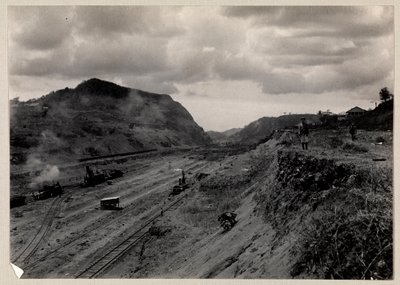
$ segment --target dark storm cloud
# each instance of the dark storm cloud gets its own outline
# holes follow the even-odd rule
[[[381,11],[379,11],[380,15],[372,19],[375,7],[345,6],[303,6],[281,7],[265,7],[254,6],[250,7],[228,7],[223,9],[222,13],[229,17],[234,17],[252,19],[258,25],[263,25],[285,27],[294,27],[298,29],[309,29],[305,31],[299,31],[302,36],[326,36],[363,37],[379,36],[393,32],[393,15],[394,11],[392,6],[380,6]]]
[[[146,16],[150,16],[151,10],[135,7],[127,7],[97,6],[93,7],[87,6],[82,7],[77,7],[75,20],[78,22],[77,26],[82,33],[90,35],[94,33],[97,34],[127,33],[136,32],[143,32],[148,30],[149,28],[146,22]]]
[[[11,32],[13,40],[10,45],[12,52],[9,58],[10,65],[9,69],[11,74],[30,76],[55,76],[69,78],[84,78],[96,75],[115,75],[122,74],[143,75],[153,72],[160,72],[165,68],[167,56],[166,52],[167,34],[180,33],[180,29],[167,24],[158,29],[161,23],[157,23],[153,18],[160,14],[159,9],[154,9],[130,7],[108,7],[46,8],[21,8],[11,9],[12,27]],[[74,22],[73,27],[64,23]],[[19,54],[20,49],[27,49]],[[24,18],[19,18],[22,14]]]
[[[271,55],[271,54],[284,55],[291,55],[300,54],[308,56],[347,56],[356,54],[360,48],[352,41],[333,38],[309,37],[280,37],[267,41],[261,42],[258,47],[259,51]]]
[[[342,64],[334,65],[329,68],[322,65],[316,67],[307,73],[284,72],[267,74],[262,80],[262,88],[265,93],[274,94],[301,93],[312,93],[316,94],[335,91],[346,90],[356,90],[365,86],[385,81],[392,76],[392,70],[390,67],[392,64],[391,59],[379,56],[372,58],[367,56],[361,59],[355,59],[344,62]]]
[[[334,55],[329,57],[321,55],[312,55],[294,54],[290,55],[287,54],[283,55],[276,55],[268,61],[273,66],[277,66],[279,65],[286,68],[295,68],[299,66],[313,66],[326,65],[324,66],[341,64],[349,57],[340,56],[336,56]]]
[[[10,69],[11,73],[22,75],[40,76],[49,75],[59,75],[74,78],[83,78],[93,76],[94,73],[99,74],[132,74],[141,75],[153,72],[158,72],[164,69],[166,65],[166,51],[164,47],[165,43],[161,40],[136,37],[133,38],[123,39],[117,42],[109,42],[106,40],[102,40],[95,42],[82,42],[76,48],[68,46],[69,52],[62,50],[56,50],[47,55],[34,58],[27,58],[23,55],[16,60],[11,59]]]
[[[168,37],[179,34],[183,32],[182,28],[163,18],[165,15],[160,7],[126,6],[79,6],[75,8],[75,16],[76,26],[80,33],[86,36],[99,36],[103,37],[112,36],[117,36],[121,34],[146,34],[154,36],[161,36]],[[172,7],[175,13],[179,12],[180,7]]]
[[[166,64],[166,56],[165,41],[161,39],[157,39],[138,36],[123,38],[118,41],[109,41],[105,39],[97,42],[85,42],[79,45],[74,54],[73,74],[77,74],[86,75],[95,70],[102,73],[120,74],[122,73],[137,74],[137,75],[160,71],[164,69]]]
[[[9,7],[9,72],[13,80],[30,77],[43,80],[56,77],[71,80],[82,80],[91,77],[114,78],[129,86],[160,93],[179,93],[178,86],[194,84],[201,82],[252,81],[266,94],[309,93],[316,94],[338,90],[356,91],[363,86],[393,81],[393,8],[381,6],[343,7],[146,7],[79,6],[75,7]]]
[[[30,7],[16,6],[9,8],[10,27],[10,35],[22,48],[37,50],[46,50],[56,48],[61,45],[72,30],[71,17],[71,9],[66,7]]]

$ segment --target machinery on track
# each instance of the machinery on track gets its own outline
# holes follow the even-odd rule
[[[101,171],[97,170],[93,170],[89,167],[91,166],[86,166],[86,175],[85,173],[83,184],[80,186],[84,187],[88,187],[97,185],[105,182],[109,180],[115,179],[123,176],[123,172],[119,170],[115,169]]]
[[[55,183],[54,184],[54,181],[52,185],[46,184],[44,184],[42,189],[38,191],[34,192],[32,192],[32,195],[35,200],[42,200],[47,199],[53,197],[59,196],[63,193],[63,189],[59,182]]]
[[[174,196],[179,194],[188,188],[189,186],[186,182],[185,174],[183,170],[182,171],[182,177],[180,178],[179,179],[178,185],[173,186],[173,188],[169,195],[170,196]]]

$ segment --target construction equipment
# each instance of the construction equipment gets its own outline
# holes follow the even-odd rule
[[[179,194],[189,187],[189,186],[186,182],[185,174],[183,170],[182,171],[182,176],[178,181],[178,185],[175,185],[172,190],[169,196],[174,196]]]
[[[187,183],[186,185],[175,185],[172,190],[170,194],[168,195],[170,196],[174,196],[179,194],[184,191],[184,190],[188,188],[188,187]]]
[[[102,171],[95,170],[94,172],[89,166],[86,166],[86,174],[84,178],[84,181],[82,185],[84,187],[94,186],[105,182],[108,180],[115,179],[123,176],[123,171],[114,169]]]
[[[93,171],[89,166],[86,166],[86,174],[84,178],[83,186],[94,186],[98,184],[102,183],[106,181],[106,177],[105,174],[97,171]]]
[[[123,172],[120,170],[114,169],[112,169],[105,172],[105,174],[107,179],[115,179],[123,176]]]
[[[44,184],[42,190],[41,190],[34,192],[32,192],[32,195],[35,200],[43,200],[52,197],[58,196],[62,194],[63,193],[63,189],[59,182],[55,183],[51,184],[53,185]]]

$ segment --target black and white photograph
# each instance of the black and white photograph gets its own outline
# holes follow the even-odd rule
[[[280,6],[260,5],[112,5],[7,5],[7,61],[9,129],[9,195],[5,198],[9,204],[9,261],[19,279],[225,279],[394,280],[394,142],[395,46],[395,5],[389,5],[284,5]]]

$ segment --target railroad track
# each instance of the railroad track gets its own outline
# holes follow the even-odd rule
[[[132,212],[128,211],[123,214],[116,217],[111,214],[105,217],[106,218],[99,223],[92,224],[94,225],[88,229],[85,229],[85,233],[78,235],[59,246],[55,249],[49,252],[43,256],[23,268],[26,271],[30,270],[41,264],[41,262],[46,261],[50,257],[61,250],[64,250],[66,247],[71,245],[85,237],[91,234],[93,231],[101,229],[114,224],[119,220],[131,214]],[[140,199],[136,202],[140,203],[143,199]],[[156,201],[156,199],[150,199],[150,201]],[[129,205],[134,207],[136,204]]]
[[[124,209],[128,210],[128,211],[116,217],[111,214],[105,217],[105,220],[103,220],[99,223],[92,224],[92,225],[89,229],[85,229],[85,232],[82,234],[74,236],[74,237],[53,250],[49,252],[40,258],[31,263],[26,265],[23,269],[26,271],[30,270],[41,264],[41,262],[46,261],[50,257],[61,250],[65,250],[65,247],[69,246],[74,243],[91,234],[93,231],[101,229],[113,224],[117,221],[123,219],[123,218],[132,214],[129,209],[133,209],[144,199],[149,199],[150,201],[159,202],[158,205],[162,204],[164,202],[157,199],[159,198],[145,198],[150,194],[157,195],[157,190],[152,193],[146,193],[146,195],[139,195],[138,200],[134,203],[128,204],[130,205]],[[205,168],[207,165],[195,166],[191,166],[186,170],[194,170],[199,171]],[[157,208],[149,214],[152,215],[155,213],[160,213],[161,208]],[[161,180],[163,183],[170,180],[171,182],[175,179],[167,178]],[[156,189],[161,187],[159,186],[154,188]]]
[[[119,259],[141,240],[141,239],[147,235],[148,230],[155,220],[161,216],[167,211],[176,209],[177,204],[186,197],[188,192],[177,199],[161,209],[158,209],[158,213],[152,215],[152,217],[145,221],[134,233],[130,235],[121,242],[108,251],[95,261],[75,276],[75,278],[86,279],[97,277]]]
[[[25,263],[29,260],[31,256],[35,254],[41,242],[48,232],[53,222],[53,220],[60,208],[60,204],[71,195],[66,196],[68,197],[64,197],[59,196],[54,199],[38,231],[30,241],[26,245],[22,250],[12,262],[21,264]]]
[[[23,269],[26,271],[30,271],[34,268],[46,261],[52,256],[61,250],[65,250],[66,247],[71,245],[80,240],[84,237],[90,235],[94,231],[115,224],[115,222],[122,219],[127,216],[132,214],[132,211],[128,211],[117,217],[111,214],[105,217],[107,219],[94,224],[82,234],[75,236],[71,239],[63,243],[59,246],[38,259],[31,263],[26,265]],[[153,221],[161,215],[161,207],[164,211],[167,209],[172,210],[178,206],[179,202],[184,197],[182,197],[166,206],[159,206],[163,204],[163,201],[160,201],[156,198],[146,197],[146,195],[142,196],[135,203],[131,203],[126,209],[127,210],[131,208],[135,209],[136,205],[141,203],[142,199],[149,199],[150,201],[159,202],[153,211],[151,210],[148,216],[152,216],[151,222]],[[185,169],[188,171],[200,171],[207,167],[207,164],[203,165],[193,165]],[[133,241],[131,239],[129,243],[129,241],[125,242],[132,245]],[[137,242],[143,237],[141,236],[135,236],[138,238]],[[189,189],[184,192],[190,191]],[[156,192],[151,194],[157,194]],[[145,219],[145,216],[141,220]],[[142,231],[145,228],[141,228]],[[117,257],[114,261],[118,259]],[[168,200],[164,200],[164,202]]]

